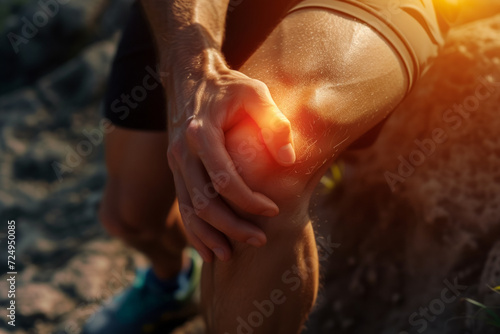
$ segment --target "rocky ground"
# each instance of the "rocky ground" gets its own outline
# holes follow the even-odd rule
[[[488,324],[488,314],[499,314],[499,296],[486,287],[500,285],[500,141],[499,137],[500,79],[500,16],[453,30],[446,48],[432,69],[386,125],[380,138],[372,148],[346,154],[339,165],[343,175],[333,191],[321,185],[311,208],[320,244],[327,240],[340,245],[333,253],[324,254],[323,288],[305,333],[371,333],[378,334],[431,333],[500,333],[500,328]],[[130,1],[108,0],[68,1],[28,39],[22,27],[42,10],[38,1],[8,1],[0,13],[0,27],[4,36],[11,32],[28,40],[19,44],[17,53],[7,37],[0,40],[0,214],[2,221],[16,219],[17,253],[17,309],[15,330],[6,324],[7,284],[4,275],[0,280],[0,333],[78,333],[82,322],[111,295],[130,283],[136,266],[144,265],[144,258],[107,236],[95,217],[106,175],[103,163],[102,133],[107,129],[100,122],[99,106],[118,38],[118,29],[123,23]],[[195,320],[176,333],[203,333],[199,319]],[[6,224],[1,224],[0,247],[5,257]],[[468,302],[463,298],[471,298],[489,307],[489,313]],[[463,104],[466,112],[447,112],[455,104]],[[421,149],[414,140],[424,143],[435,142]],[[402,159],[408,162],[398,171]]]

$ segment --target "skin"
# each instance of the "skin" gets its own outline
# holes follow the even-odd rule
[[[283,304],[275,305],[273,314],[255,329],[255,333],[298,333],[314,302],[318,286],[318,272],[317,255],[313,232],[307,212],[309,198],[322,173],[344,149],[387,115],[404,96],[407,82],[402,65],[389,45],[371,29],[344,16],[323,10],[302,10],[288,16],[238,72],[204,67],[218,73],[213,81],[226,87],[242,87],[260,82],[267,84],[259,101],[274,98],[269,117],[283,119],[283,114],[291,124],[291,132],[281,137],[280,144],[293,138],[297,161],[292,165],[280,163],[273,146],[262,140],[262,130],[268,124],[249,113],[240,113],[226,129],[223,122],[216,123],[223,134],[225,151],[236,169],[239,179],[255,198],[249,208],[233,198],[234,193],[221,191],[221,196],[210,198],[207,207],[218,207],[219,211],[194,210],[192,194],[186,188],[198,186],[200,190],[211,181],[208,177],[201,178],[198,185],[189,184],[181,175],[175,179],[180,204],[189,203],[194,211],[167,210],[174,201],[173,180],[168,175],[168,164],[164,151],[172,152],[166,134],[117,129],[108,135],[106,146],[109,177],[100,212],[101,219],[108,230],[149,256],[156,274],[162,278],[172,277],[186,264],[181,255],[188,240],[195,245],[205,259],[202,281],[202,301],[208,333],[235,333],[239,317],[246,319],[255,309],[254,303],[269,299],[272,291],[279,289],[287,299]],[[199,166],[203,150],[198,141],[204,138],[198,122],[191,126],[186,114],[178,127],[183,129],[177,137],[167,136],[181,148],[191,152],[181,160],[180,152],[169,153],[170,167],[178,171],[192,163]],[[301,274],[298,288],[282,276],[292,269]],[[277,215],[261,215],[262,211],[270,202],[280,208]],[[223,248],[222,261],[213,261],[213,249]],[[213,96],[214,91],[195,88],[196,94]],[[247,243],[252,236],[261,237],[259,247]],[[188,88],[167,83],[167,88],[175,90]],[[210,103],[228,103],[220,95]],[[203,174],[207,170],[200,169],[188,172]],[[210,39],[218,41],[219,34],[213,34]],[[226,225],[220,225],[221,217],[225,217]],[[276,109],[284,113],[277,117]]]
[[[160,67],[165,74],[163,78],[168,97],[168,123],[169,143],[167,153],[169,165],[172,171],[183,220],[189,225],[186,232],[189,239],[207,263],[213,260],[213,252],[222,260],[228,260],[231,253],[230,244],[226,237],[258,247],[266,243],[266,235],[254,225],[235,214],[228,206],[228,202],[244,212],[271,217],[278,214],[279,207],[266,196],[248,187],[237,171],[225,147],[225,132],[246,117],[250,117],[266,132],[265,145],[276,162],[283,166],[291,166],[296,160],[289,122],[275,104],[266,85],[261,81],[248,77],[241,72],[229,69],[221,54],[221,49],[225,16],[229,0],[162,1],[158,0],[143,0],[142,4],[150,21],[158,47]],[[221,196],[200,197],[204,190],[210,183]]]
[[[233,212],[230,207],[235,207],[241,212],[270,217],[279,214],[279,206],[265,195],[248,186],[240,175],[224,144],[227,131],[247,117],[251,117],[259,126],[266,148],[277,163],[285,167],[293,165],[296,159],[293,138],[289,121],[277,106],[265,82],[242,72],[228,68],[221,53],[225,16],[229,0],[207,0],[143,0],[142,4],[149,18],[158,49],[164,84],[168,97],[168,162],[173,175],[183,221],[189,225],[186,229],[187,238],[207,262],[212,261],[214,253],[220,260],[227,261],[232,255],[231,240],[242,242],[259,248],[267,243],[267,237],[263,231]],[[484,9],[495,5],[485,1],[473,4],[467,0],[460,0],[462,6],[466,6],[457,22],[465,22],[487,13]],[[435,3],[444,12],[456,12],[457,0],[440,0]],[[206,196],[208,187],[222,196]]]
[[[292,167],[284,167],[278,164],[260,139],[260,126],[249,116],[245,117],[225,133],[226,147],[231,159],[242,168],[237,171],[248,186],[269,198],[279,206],[280,214],[272,218],[246,213],[233,203],[227,202],[236,214],[261,229],[266,234],[267,244],[259,249],[238,241],[231,240],[232,258],[226,262],[220,261],[205,264],[202,282],[202,297],[209,333],[234,332],[238,324],[236,318],[245,317],[254,310],[253,301],[268,299],[271,291],[278,289],[287,292],[286,300],[259,329],[260,333],[293,333],[299,330],[314,301],[318,285],[317,255],[312,227],[307,212],[309,197],[323,172],[342,150],[388,114],[402,98],[407,85],[402,66],[390,47],[368,27],[334,13],[322,10],[302,10],[287,17],[241,69],[243,73],[266,82],[278,105],[291,122],[298,160]],[[295,267],[302,273],[301,286],[292,292],[289,283],[283,282],[282,275],[288,270]],[[133,139],[139,155],[144,156],[142,149],[159,138],[144,139],[144,144],[139,144],[139,137]],[[149,202],[149,197],[140,203],[150,207],[135,214],[139,217],[150,211],[154,202],[159,208],[161,201]],[[148,191],[148,196],[155,197],[160,195],[164,188],[153,182],[149,182],[155,192]],[[168,231],[170,240],[183,239],[179,229]],[[130,135],[127,130],[118,129],[109,135],[118,137]],[[183,220],[187,230],[192,229],[194,220]],[[114,200],[105,194],[103,212],[109,207],[105,202]],[[149,159],[158,159],[163,155],[151,153]],[[148,247],[153,247],[154,235],[150,235]],[[107,143],[118,146],[120,138]],[[109,172],[111,179],[120,167]],[[199,229],[210,228],[210,224],[203,224]],[[157,144],[158,153],[166,147]],[[135,205],[127,209],[138,210],[139,206]],[[124,149],[108,147],[108,151]],[[115,210],[127,210],[117,205]],[[318,36],[313,40],[306,36]],[[145,180],[137,179],[139,185]],[[245,281],[245,289],[240,288]]]
[[[204,267],[202,286],[205,315],[210,333],[235,333],[238,325],[237,317],[245,319],[256,309],[252,301],[266,300],[274,289],[283,290],[287,301],[276,307],[272,316],[256,329],[254,333],[298,333],[313,304],[318,286],[317,252],[312,228],[308,214],[309,199],[319,179],[334,159],[350,144],[387,115],[403,97],[407,84],[404,70],[393,51],[380,36],[364,25],[338,14],[322,10],[303,10],[288,16],[241,69],[243,73],[266,82],[277,104],[291,122],[298,162],[292,167],[282,167],[276,164],[268,153],[256,145],[255,155],[248,152],[248,147],[241,144],[258,137],[259,127],[249,119],[238,124],[226,134],[226,146],[233,160],[242,166],[240,173],[249,186],[271,198],[280,207],[280,215],[271,218],[258,216],[246,217],[265,231],[268,241],[265,247],[257,248],[235,242],[233,258],[227,262],[216,261]],[[302,278],[298,288],[286,278],[287,271],[294,267],[299,268]],[[245,289],[240,288],[245,281]]]

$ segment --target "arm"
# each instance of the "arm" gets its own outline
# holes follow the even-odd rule
[[[151,25],[158,49],[160,68],[164,74],[162,80],[168,96],[169,164],[173,173],[182,216],[188,237],[192,243],[200,252],[206,261],[211,261],[213,250],[223,261],[229,258],[204,243],[207,235],[219,240],[219,244],[229,246],[226,237],[256,246],[266,244],[265,234],[253,224],[243,220],[230,209],[226,202],[233,204],[244,212],[260,215],[271,216],[278,214],[279,208],[266,195],[252,191],[243,181],[225,147],[225,132],[247,115],[251,117],[268,136],[264,136],[266,146],[275,160],[282,165],[288,166],[296,162],[289,122],[273,101],[266,85],[243,74],[228,68],[220,51],[224,32],[225,15],[229,0],[143,0],[142,2]],[[224,196],[223,201],[217,194]]]
[[[161,68],[172,75],[189,72],[202,72],[202,59],[210,54],[218,58],[217,62],[223,62],[220,52],[223,38],[226,12],[228,7],[229,0],[193,0],[189,1],[177,0],[172,1],[162,0],[143,0],[142,4],[151,26],[157,47]],[[182,76],[178,75],[176,80],[181,80]],[[215,65],[215,58],[210,61]],[[177,87],[181,86],[177,83]],[[179,92],[184,95],[184,92]]]

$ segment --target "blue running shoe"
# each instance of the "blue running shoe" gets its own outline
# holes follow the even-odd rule
[[[132,286],[105,304],[94,314],[88,319],[82,330],[81,334],[128,334],[151,333],[159,330],[163,333],[168,333],[180,325],[198,312],[196,297],[196,292],[199,285],[201,274],[202,261],[198,254],[195,250],[190,249],[191,265],[189,269],[180,273],[169,290],[160,284],[157,279],[151,277],[151,269],[139,271]]]

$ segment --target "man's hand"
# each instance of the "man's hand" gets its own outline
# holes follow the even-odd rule
[[[225,147],[225,132],[249,115],[260,127],[264,142],[270,153],[278,163],[284,166],[292,165],[296,160],[292,142],[290,123],[275,104],[266,85],[260,81],[252,79],[237,71],[229,70],[219,55],[214,50],[206,50],[201,61],[204,62],[203,70],[180,74],[175,69],[169,85],[176,88],[168,95],[175,100],[169,102],[169,139],[168,160],[173,173],[179,201],[180,210],[189,239],[206,260],[210,262],[212,250],[221,261],[230,259],[231,249],[226,237],[258,247],[266,244],[266,236],[259,228],[237,216],[229,207],[226,202],[231,203],[239,209],[250,214],[269,216],[277,215],[279,210],[275,203],[262,194],[253,191],[245,184]]]
[[[168,76],[163,78],[167,94],[169,130],[168,160],[173,173],[181,211],[188,238],[206,261],[211,261],[214,253],[222,260],[229,260],[232,251],[226,237],[258,247],[266,243],[266,235],[254,225],[238,217],[227,204],[250,214],[270,216],[278,214],[278,206],[265,196],[252,191],[243,181],[226,150],[224,132],[228,130],[247,114],[260,126],[264,141],[270,153],[279,164],[287,166],[295,163],[295,155],[289,122],[276,106],[265,84],[228,68],[221,54],[221,50],[225,21],[229,0],[142,0],[157,44],[161,70],[167,72]]]

